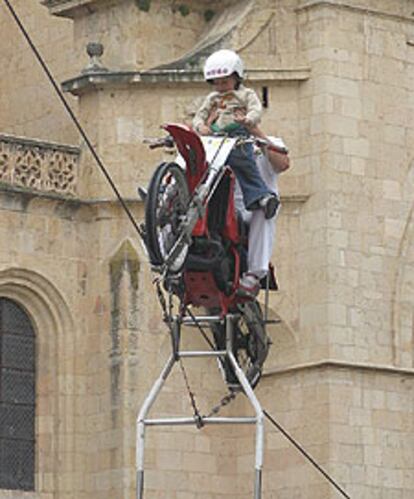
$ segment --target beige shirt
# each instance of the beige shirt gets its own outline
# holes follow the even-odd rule
[[[235,111],[242,110],[246,115],[246,119],[249,125],[257,125],[260,121],[262,113],[262,105],[256,93],[251,89],[240,85],[239,89],[224,93],[215,91],[209,94],[205,99],[203,103],[196,113],[193,122],[193,126],[197,131],[202,124],[206,125],[213,112],[216,114],[216,118],[213,122],[221,128],[235,122],[234,115]]]

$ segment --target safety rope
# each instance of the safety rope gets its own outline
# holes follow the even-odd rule
[[[203,415],[203,418],[209,418],[215,415],[219,414],[220,410],[224,407],[228,405],[235,399],[239,392],[233,391],[229,391],[229,393],[223,396],[220,400],[217,405],[213,406],[209,413],[205,415]]]
[[[193,409],[196,427],[200,430],[204,425],[203,420],[196,403],[195,395],[190,386],[188,377],[181,358],[179,360],[179,365],[182,372],[186,387],[190,400],[191,405]]]
[[[62,103],[86,144],[101,171],[108,182],[132,224],[140,237],[144,239],[144,235],[142,230],[137,223],[113,181],[110,175],[94,148],[86,133],[83,129],[75,114],[69,105],[55,80],[16,12],[8,0],[3,0],[6,6],[42,68],[57,94]],[[264,410],[264,415],[302,454],[346,499],[352,499],[345,491],[316,461],[268,412]],[[190,388],[187,375],[181,362],[184,377],[195,415],[196,424],[200,429],[203,425],[202,418],[197,407],[194,395]],[[213,408],[210,414],[216,414],[220,408],[231,402],[236,396],[235,392],[231,392],[222,398],[219,404]],[[161,289],[159,280],[156,281],[158,298],[164,299]],[[168,318],[168,311],[164,316],[169,327],[171,327],[171,317]],[[169,310],[168,309],[164,300],[165,310]]]

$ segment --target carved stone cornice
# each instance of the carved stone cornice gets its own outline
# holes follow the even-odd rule
[[[203,75],[200,70],[176,69],[156,69],[145,71],[100,72],[82,74],[76,77],[62,83],[62,89],[75,95],[79,95],[93,91],[99,88],[123,87],[121,86],[157,84],[162,85],[172,83],[185,85],[186,84],[206,84]],[[257,82],[266,83],[281,81],[287,81],[298,82],[307,80],[310,76],[310,67],[298,67],[296,68],[264,69],[254,69],[246,71],[246,81],[253,83]]]
[[[303,4],[298,6],[295,10],[298,13],[313,9],[322,8],[331,8],[345,11],[354,12],[360,14],[386,18],[394,20],[398,22],[403,22],[414,23],[414,19],[410,11],[410,15],[401,13],[395,11],[382,9],[375,9],[365,5],[363,0],[359,6],[342,0],[306,0]]]
[[[112,0],[41,0],[41,4],[47,7],[52,15],[70,18],[74,18],[79,16],[85,14],[91,13],[95,11],[97,7],[114,1]]]

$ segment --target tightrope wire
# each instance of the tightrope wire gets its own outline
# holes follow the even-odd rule
[[[337,482],[326,472],[306,450],[280,425],[266,410],[263,410],[265,417],[286,437],[307,460],[329,481],[346,499],[352,499]]]

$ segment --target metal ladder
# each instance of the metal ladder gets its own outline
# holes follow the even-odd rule
[[[224,424],[256,424],[256,430],[254,499],[262,499],[262,475],[264,444],[264,412],[245,375],[234,356],[232,347],[233,341],[233,328],[235,315],[228,313],[225,317],[226,349],[219,351],[179,351],[180,324],[191,325],[201,324],[206,325],[213,323],[222,322],[222,318],[218,316],[185,317],[179,320],[175,318],[172,325],[173,351],[168,360],[144,401],[137,417],[136,426],[136,499],[144,499],[144,477],[145,431],[147,426],[199,425]],[[196,417],[178,417],[154,419],[148,419],[147,416],[177,360],[186,357],[227,357],[232,365],[235,374],[244,392],[255,411],[255,417],[201,417],[201,421],[197,421]]]

